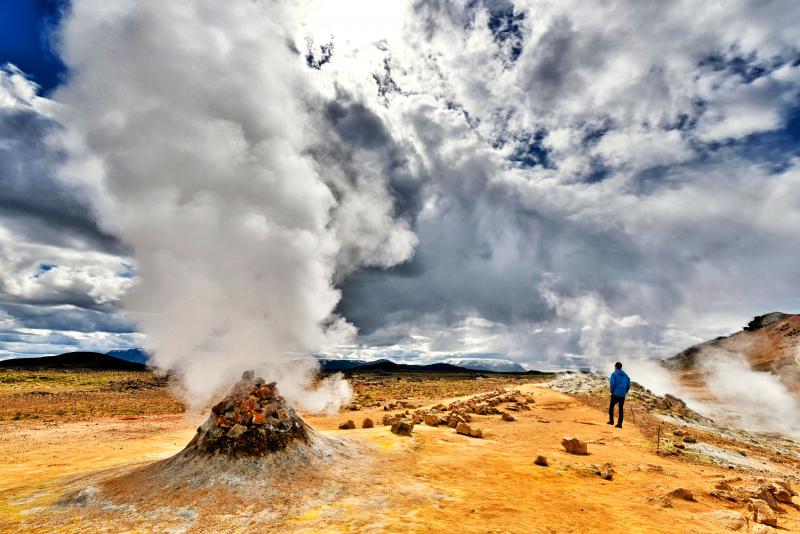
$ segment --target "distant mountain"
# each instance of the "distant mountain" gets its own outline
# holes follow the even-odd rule
[[[58,355],[33,358],[20,358],[0,361],[0,369],[59,369],[92,370],[113,370],[142,371],[146,369],[145,365],[120,359],[104,354],[93,352],[72,352]]]
[[[692,346],[673,357],[664,361],[664,366],[673,371],[684,386],[693,391],[699,398],[708,397],[709,393],[706,389],[706,372],[702,366],[706,358],[724,356],[725,353],[742,355],[754,371],[764,371],[773,373],[800,400],[800,339],[800,315],[772,312],[755,318],[739,332]]]
[[[404,372],[408,371],[415,372],[469,372],[468,369],[445,363],[437,363],[425,365],[402,364],[393,362],[387,359],[380,359],[352,368],[352,370],[367,371],[387,371]]]
[[[321,359],[319,361],[323,371],[335,372],[336,371],[372,371],[395,372],[451,372],[468,373],[472,371],[463,367],[460,367],[445,363],[437,363],[426,365],[419,365],[396,363],[387,359],[382,359],[370,361],[360,360],[343,360]]]
[[[139,348],[132,348],[130,349],[120,349],[107,352],[106,354],[113,357],[136,363],[147,364],[150,358],[148,354],[143,350]]]
[[[472,370],[494,372],[526,372],[526,369],[519,364],[510,360],[487,358],[449,358],[443,362],[453,365]]]
[[[370,371],[393,372],[423,372],[464,373],[487,372],[529,372],[517,364],[502,360],[464,359],[464,364],[457,364],[452,360],[432,364],[420,365],[397,363],[387,359],[381,359],[372,361],[356,360],[342,360],[320,359],[320,364],[323,371],[333,372],[338,371]],[[483,366],[480,362],[488,362]]]
[[[348,360],[326,359],[319,359],[320,367],[325,371],[341,371],[353,369],[369,363],[368,361],[360,360]]]

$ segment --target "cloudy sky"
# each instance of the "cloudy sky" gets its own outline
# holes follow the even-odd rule
[[[330,356],[427,361],[462,355],[508,358],[536,369],[596,364],[618,358],[667,356],[701,340],[738,330],[754,315],[774,311],[796,312],[800,288],[800,7],[798,1],[677,2],[536,0],[269,2],[186,2],[77,0],[72,2],[13,0],[0,9],[0,358],[143,346],[158,354],[159,363],[193,373],[188,361],[217,362],[221,353],[242,364],[253,352],[324,353]]]

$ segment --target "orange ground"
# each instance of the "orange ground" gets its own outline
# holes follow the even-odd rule
[[[537,398],[533,410],[516,414],[517,422],[502,422],[498,416],[477,416],[475,425],[491,432],[489,439],[475,439],[455,434],[451,428],[416,426],[413,439],[393,436],[387,427],[343,431],[335,430],[341,421],[371,416],[378,423],[384,412],[376,408],[329,417],[306,417],[311,425],[327,434],[359,441],[370,455],[337,467],[337,477],[351,485],[328,502],[321,487],[302,512],[292,517],[282,517],[279,510],[242,509],[234,512],[201,500],[191,513],[165,518],[170,506],[166,495],[163,510],[139,510],[118,502],[105,511],[86,513],[72,506],[53,506],[65,492],[177,452],[190,439],[199,420],[175,416],[148,416],[136,419],[109,419],[53,425],[8,423],[1,427],[0,442],[0,531],[81,532],[155,531],[280,532],[589,532],[703,533],[731,532],[703,518],[704,513],[735,506],[707,495],[715,482],[738,473],[657,456],[644,436],[632,424],[621,430],[604,425],[605,413],[563,394],[533,386],[523,386]],[[660,506],[652,499],[677,486],[692,489],[699,502],[673,500],[671,509]],[[589,457],[565,454],[559,443],[565,434],[589,441]],[[784,532],[800,532],[800,513],[790,508],[779,519]],[[610,461],[617,473],[612,481],[602,480],[583,467],[588,464],[602,465]],[[550,467],[535,466],[532,459],[543,453],[550,461]]]

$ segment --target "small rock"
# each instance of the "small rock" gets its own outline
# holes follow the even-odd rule
[[[584,455],[588,454],[588,447],[587,443],[575,438],[569,436],[565,436],[562,440],[561,443],[567,452],[571,454]]]
[[[339,425],[339,429],[344,430],[354,429],[357,427],[356,426],[353,420],[349,420]]]
[[[484,438],[482,430],[478,429],[470,429],[469,435],[472,437],[477,438]]]
[[[697,439],[694,437],[690,435],[687,435],[683,437],[683,441],[686,443],[692,444],[697,443]]]
[[[668,496],[675,498],[684,500],[689,501],[695,501],[692,491],[685,488],[676,488],[668,493]]]
[[[247,427],[237,423],[227,432],[227,436],[233,439],[235,439],[239,437],[247,431]]]
[[[502,416],[502,420],[512,422],[510,421],[515,421],[515,419],[512,415],[507,413],[503,413]]]
[[[770,526],[775,527],[777,526],[777,514],[764,500],[758,499],[752,499],[748,508],[753,512],[753,521],[759,523]]]
[[[405,420],[399,420],[394,423],[391,428],[391,432],[398,435],[403,436],[411,436],[413,429],[414,425],[412,422]]]
[[[253,413],[252,419],[252,423],[256,425],[262,425],[266,423],[266,420],[265,415],[263,411],[257,411]]]
[[[369,418],[365,418],[362,423],[362,428],[373,428],[374,424],[373,420]]]
[[[611,464],[607,462],[603,467],[598,470],[598,474],[602,479],[607,480],[612,480],[615,472]]]
[[[730,510],[721,510],[704,514],[704,518],[713,523],[730,530],[740,530],[747,525],[747,518],[738,512]]]
[[[792,504],[792,497],[798,495],[793,489],[790,484],[782,480],[774,480],[767,487],[769,491],[777,502]]]
[[[543,466],[547,466],[549,465],[548,461],[546,457],[542,455],[537,455],[537,456],[534,462],[535,465]]]
[[[672,508],[672,504],[670,499],[665,496],[657,496],[655,497],[651,496],[646,499],[648,503],[661,508]]]
[[[769,526],[762,524],[755,524],[751,526],[750,534],[772,534],[777,533],[775,529]]]
[[[438,415],[434,414],[429,414],[425,416],[423,421],[425,425],[432,426],[438,426],[440,422],[440,419]]]
[[[459,422],[455,428],[457,433],[460,434],[466,435],[470,435],[471,427],[467,424],[464,422]]]

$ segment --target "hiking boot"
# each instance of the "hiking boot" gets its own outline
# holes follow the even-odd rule
[[[622,425],[620,424],[616,424],[615,427],[618,428],[622,428]]]
[[[614,425],[614,421],[612,420],[611,420],[606,423],[609,425]]]

